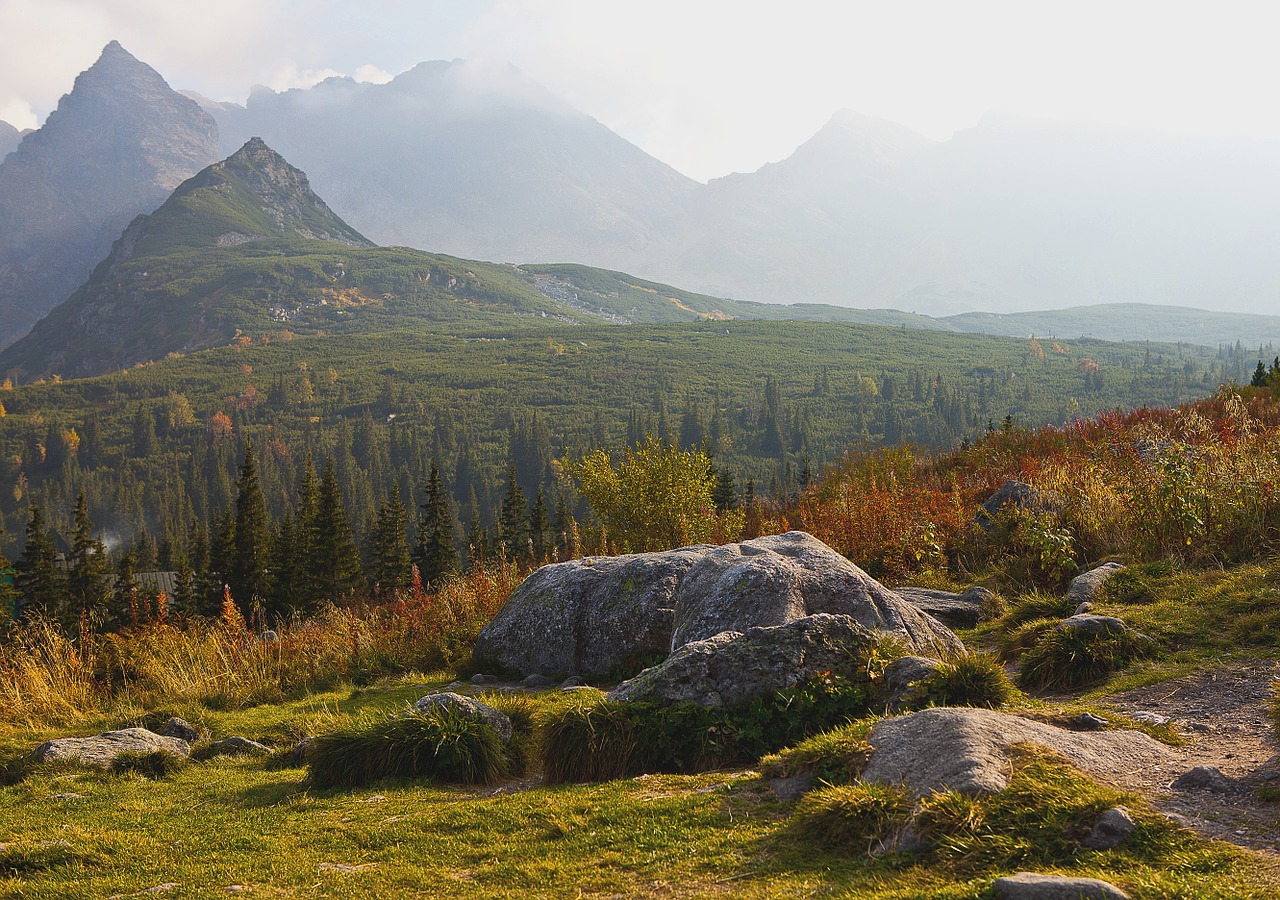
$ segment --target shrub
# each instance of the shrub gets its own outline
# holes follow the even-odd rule
[[[161,749],[147,752],[127,752],[117,755],[110,764],[109,770],[113,775],[135,774],[148,779],[159,779],[168,777],[186,768],[187,759]]]
[[[965,653],[945,660],[925,677],[915,684],[906,702],[906,708],[917,709],[939,706],[983,707],[994,709],[1008,704],[1018,693],[1000,662],[988,653]]]
[[[1047,630],[1031,648],[1021,656],[1020,686],[1031,689],[1073,689],[1093,684],[1137,659],[1148,655],[1153,647],[1150,639],[1131,630],[1120,632],[1090,632],[1083,629],[1054,627]]]
[[[425,713],[414,710],[379,720],[368,720],[341,731],[317,737],[306,755],[310,782],[317,788],[356,787],[385,779],[429,778],[464,784],[492,784],[508,776],[511,767],[505,748],[493,729],[479,721],[447,707],[437,707]]]
[[[758,767],[765,778],[788,778],[800,776],[810,776],[829,785],[850,784],[860,775],[873,750],[866,740],[875,719],[865,719],[858,722],[812,736],[793,746],[762,758]]]
[[[812,839],[826,846],[852,853],[867,853],[907,823],[912,809],[911,797],[901,787],[867,783],[831,786],[807,794],[801,801],[791,821],[791,829],[801,837]]]

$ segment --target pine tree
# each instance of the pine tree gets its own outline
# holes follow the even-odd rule
[[[181,616],[190,616],[198,613],[195,579],[192,567],[185,552],[176,555],[175,564],[176,568],[173,601],[174,608]]]
[[[227,581],[243,612],[247,613],[267,597],[267,566],[270,549],[270,534],[265,503],[258,477],[252,446],[246,443],[244,461],[240,471],[235,508],[235,529]]]
[[[25,535],[25,545],[21,555],[14,565],[14,585],[19,595],[18,618],[30,618],[36,615],[58,617],[63,595],[63,586],[56,567],[56,549],[52,533],[46,525],[42,509],[37,505],[31,505]]]
[[[411,561],[406,541],[408,515],[397,490],[393,488],[387,491],[386,499],[379,505],[372,536],[372,577],[382,592],[391,593],[405,588],[409,585]]]
[[[108,624],[112,629],[139,624],[138,593],[135,583],[136,559],[133,550],[126,550],[118,561],[115,581],[108,607]]]
[[[543,489],[539,487],[536,493],[534,502],[530,515],[529,528],[533,559],[534,563],[542,563],[548,558],[555,544],[551,521],[546,506]]]
[[[734,508],[738,501],[735,477],[728,468],[721,467],[714,469],[715,485],[713,489],[712,498],[717,510],[722,512]]]
[[[64,624],[70,626],[83,615],[94,616],[104,614],[108,595],[108,568],[105,548],[102,542],[93,536],[93,524],[89,516],[85,491],[81,490],[77,498],[73,516],[73,528],[68,576],[68,607]]]
[[[516,470],[513,466],[508,472],[507,487],[500,511],[498,539],[508,559],[524,559],[528,557],[529,531],[527,504],[524,494],[518,482]]]
[[[576,535],[576,525],[569,511],[563,491],[558,492],[556,507],[552,524],[558,560],[567,560],[577,555],[576,539],[571,542],[570,534]]]
[[[318,494],[315,521],[314,544],[312,548],[310,571],[314,573],[315,581],[327,599],[338,600],[358,591],[364,582],[357,550],[334,468],[333,460],[329,458],[326,463]]]
[[[455,526],[448,495],[443,485],[437,463],[434,458],[431,464],[425,501],[422,505],[418,531],[418,538],[413,560],[418,566],[422,580],[428,584],[436,583],[445,575],[456,571],[458,557],[454,538]]]

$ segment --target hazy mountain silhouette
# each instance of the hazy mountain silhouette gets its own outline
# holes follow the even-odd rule
[[[0,120],[0,161],[2,161],[7,154],[15,150],[21,141],[23,133],[9,123],[4,121]]]
[[[82,282],[124,227],[137,214],[155,209],[179,183],[219,156],[215,122],[196,103],[171,90],[160,75],[112,41],[95,64],[81,74],[42,127],[31,134],[0,165],[0,346],[10,343]]]

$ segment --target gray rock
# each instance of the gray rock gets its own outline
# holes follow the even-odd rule
[[[251,755],[268,755],[272,752],[270,748],[258,742],[239,736],[231,736],[211,743],[206,751],[208,757]]]
[[[564,680],[561,685],[562,688],[566,688],[582,686],[584,683],[583,679],[579,676],[575,675],[571,675]]]
[[[994,894],[997,900],[1128,900],[1129,895],[1108,882],[1090,878],[1049,875],[1023,872],[999,878],[994,882]]]
[[[591,686],[580,684],[576,685],[567,685],[562,687],[561,691],[566,693],[581,692],[589,692],[597,690]]]
[[[1069,587],[1067,594],[1067,600],[1073,604],[1090,603],[1095,603],[1099,600],[1103,586],[1112,576],[1126,568],[1122,565],[1114,562],[1107,562],[1074,578]]]
[[[463,681],[454,680],[444,687],[444,692],[456,692],[465,689],[467,685]]]
[[[1092,602],[1085,601],[1080,603],[1075,609],[1072,615],[1075,616],[1091,612],[1094,607]]]
[[[470,679],[471,684],[476,685],[495,684],[501,680],[497,677],[479,673],[475,673]]]
[[[1082,712],[1070,719],[1069,724],[1074,729],[1091,731],[1105,729],[1108,723],[1107,720],[1089,712]]]
[[[503,743],[510,742],[513,731],[511,721],[507,716],[494,708],[471,698],[454,693],[435,693],[420,698],[415,705],[420,712],[426,713],[436,709],[451,709],[471,718],[477,719],[489,726],[495,731]]]
[[[877,635],[848,616],[817,614],[777,626],[752,628],[744,633],[727,631],[705,640],[685,644],[664,662],[619,685],[608,695],[610,700],[671,702],[690,701],[704,706],[734,708],[748,705],[753,700],[809,680],[821,673],[852,674],[865,663],[865,652],[875,644]]]
[[[1082,613],[1066,618],[1059,623],[1058,628],[1062,630],[1072,630],[1091,635],[1120,634],[1130,631],[1124,621],[1118,618],[1087,613]]]
[[[553,686],[557,683],[556,680],[539,674],[530,674],[523,679],[522,686],[529,688],[541,688]]]
[[[1106,782],[1117,783],[1133,770],[1173,764],[1176,758],[1169,749],[1142,732],[1123,730],[1078,732],[992,710],[973,708],[933,708],[877,722],[867,740],[874,749],[861,776],[864,781],[902,785],[918,798],[944,788],[972,794],[994,793],[1007,786],[1011,765],[1011,747],[1022,742],[1040,745],[1061,754],[1081,770]]]
[[[995,521],[1006,508],[1031,512],[1051,512],[1061,508],[1061,500],[1055,494],[1040,491],[1023,482],[1009,479],[982,505],[974,519],[985,531],[994,526]]]
[[[185,741],[189,744],[195,743],[199,738],[200,734],[197,728],[184,720],[176,716],[171,718],[159,732],[161,736],[174,737]]]
[[[184,758],[189,756],[191,747],[188,742],[179,738],[159,735],[142,728],[128,728],[91,737],[72,737],[50,740],[38,746],[30,756],[34,761],[45,762],[73,760],[84,765],[106,768],[121,753],[147,753],[159,750]]]
[[[1235,787],[1235,782],[1226,776],[1217,767],[1196,766],[1182,774],[1169,785],[1172,790],[1184,792],[1188,791],[1205,790],[1221,793],[1232,792]]]
[[[680,582],[674,596],[675,626],[671,642],[672,652],[691,642],[703,641],[722,632],[781,625],[819,613],[848,616],[865,627],[896,636],[912,654],[935,657],[964,649],[957,638],[935,619],[920,612],[821,541],[803,532],[794,531],[706,550]]]
[[[786,777],[769,779],[767,783],[778,799],[784,802],[791,802],[799,799],[812,788],[815,778],[812,773],[807,773]]]
[[[974,628],[994,609],[995,595],[987,589],[979,586],[974,586],[959,594],[938,590],[915,587],[896,588],[895,593],[918,610],[931,616],[951,628]]]
[[[1081,843],[1086,849],[1103,850],[1115,848],[1126,842],[1136,827],[1136,823],[1125,806],[1117,806],[1106,811],[1094,826],[1091,832]]]
[[[899,712],[904,702],[912,695],[912,686],[926,677],[941,665],[938,661],[922,657],[906,656],[892,661],[883,671],[879,687],[879,691],[887,713]]]
[[[541,567],[520,584],[492,621],[480,632],[475,649],[475,656],[516,672],[604,674],[665,656],[670,652],[674,618],[673,597],[682,578],[711,547],[690,547],[666,552],[586,558]]]
[[[262,631],[259,635],[259,640],[264,643],[278,643],[279,639],[277,632],[270,629]]]
[[[1139,711],[1129,714],[1129,717],[1135,721],[1150,725],[1161,726],[1171,723],[1170,717],[1151,712],[1143,711]]]
[[[292,758],[294,762],[300,765],[305,764],[311,748],[316,740],[312,737],[306,737],[297,743],[292,751]]]

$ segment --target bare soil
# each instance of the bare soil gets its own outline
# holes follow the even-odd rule
[[[1280,861],[1280,801],[1262,800],[1258,790],[1269,787],[1280,793],[1280,755],[1268,703],[1274,681],[1280,674],[1280,663],[1257,660],[1246,665],[1232,665],[1116,694],[1107,699],[1107,705],[1127,715],[1150,714],[1168,718],[1186,738],[1186,745],[1172,749],[1180,760],[1173,769],[1160,766],[1130,773],[1125,786],[1145,796],[1170,817],[1201,834],[1259,851]],[[1202,788],[1173,790],[1169,785],[1182,773],[1197,766],[1217,768],[1230,780],[1224,791]]]

